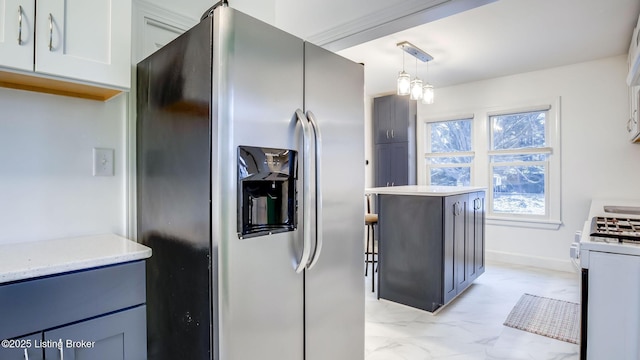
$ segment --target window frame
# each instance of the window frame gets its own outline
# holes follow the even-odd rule
[[[489,182],[487,198],[487,212],[488,216],[521,218],[543,220],[549,218],[550,212],[550,199],[549,195],[550,185],[550,179],[549,174],[550,170],[548,157],[552,154],[553,150],[550,146],[508,149],[501,149],[495,150],[491,148],[495,145],[495,135],[494,135],[492,118],[496,116],[500,116],[541,112],[545,112],[545,124],[544,128],[545,142],[547,146],[550,134],[549,123],[551,105],[542,105],[535,107],[527,108],[518,111],[510,110],[493,112],[487,113],[487,122],[489,139],[487,155],[489,170]],[[544,175],[545,182],[544,187],[544,193],[545,203],[544,214],[531,214],[500,212],[494,211],[494,198],[495,186],[494,167],[525,167],[527,166],[543,166],[545,170]],[[511,155],[534,155],[537,154],[543,154],[547,155],[547,160],[541,161],[524,161],[496,162],[492,161],[492,156]]]
[[[490,116],[501,115],[548,109],[545,127],[546,135],[546,146],[542,151],[549,152],[547,159],[547,170],[545,174],[545,199],[546,215],[517,214],[517,216],[504,213],[490,213],[487,205],[486,224],[495,225],[557,230],[562,225],[561,212],[562,197],[561,186],[561,115],[561,97],[541,98],[500,106],[469,108],[464,114],[443,112],[435,115],[429,114],[423,115],[419,112],[426,107],[419,108],[417,136],[426,136],[431,134],[427,132],[429,123],[455,120],[472,119],[472,148],[475,154],[472,161],[471,176],[471,186],[485,188],[488,196],[493,196],[492,191],[493,175],[491,167],[491,156],[495,153],[490,149],[491,145]],[[428,165],[426,159],[427,141],[431,142],[429,137],[422,139],[418,138],[416,143],[418,152],[417,165],[418,185],[429,185],[427,177]],[[541,148],[531,148],[537,150]]]
[[[439,119],[434,119],[424,122],[424,132],[425,140],[423,143],[425,146],[424,151],[419,152],[424,155],[422,159],[424,169],[419,170],[423,177],[423,182],[418,179],[419,183],[423,183],[431,186],[431,169],[436,168],[469,168],[470,178],[470,184],[467,186],[473,186],[474,182],[475,162],[476,153],[474,150],[474,130],[475,126],[474,119],[474,114],[450,117]],[[431,138],[431,125],[435,123],[448,122],[453,121],[470,121],[470,151],[447,152],[429,153],[432,147]],[[444,157],[470,157],[473,159],[468,163],[432,164],[428,161],[432,158],[442,158]]]

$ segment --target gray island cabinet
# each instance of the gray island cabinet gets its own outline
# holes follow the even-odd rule
[[[71,360],[94,359],[146,359],[146,316],[145,259],[152,254],[149,248],[114,235],[97,236],[19,244],[0,245],[0,333],[0,359],[62,359]]]
[[[400,187],[369,188],[366,192],[378,195],[379,232],[379,280],[378,297],[428,311],[433,313],[449,302],[468,287],[485,270],[484,240],[485,218],[485,188],[474,187],[398,186]]]

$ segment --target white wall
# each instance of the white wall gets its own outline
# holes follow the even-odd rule
[[[125,235],[124,196],[125,171],[124,130],[126,106],[126,96],[122,94],[107,102],[102,102],[0,88],[0,184],[0,243],[21,242],[91,234],[110,233]],[[95,146],[115,149],[115,177],[92,177],[92,150]]]
[[[629,101],[625,81],[627,70],[626,55],[594,61],[444,88],[436,89],[436,101],[434,105],[418,105],[418,120],[438,114],[463,113],[473,109],[526,103],[532,99],[561,97],[561,125],[562,226],[557,230],[547,230],[490,225],[486,229],[486,248],[488,257],[505,261],[558,269],[572,270],[567,253],[575,231],[581,230],[592,198],[640,198],[640,144],[631,144],[627,139],[625,126],[629,115]],[[476,185],[487,185],[487,179],[477,179]]]

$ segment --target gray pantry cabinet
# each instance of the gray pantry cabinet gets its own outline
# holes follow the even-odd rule
[[[145,265],[144,261],[131,262],[9,283],[0,286],[0,339],[17,339],[26,341],[17,342],[18,348],[0,347],[0,360],[26,360],[23,348],[27,348],[28,360],[40,359],[91,360],[107,359],[111,360],[124,359],[131,360],[146,359],[146,314]],[[63,344],[62,351],[56,346],[47,345],[62,340]]]
[[[380,242],[379,297],[428,311],[433,312],[449,302],[464,290],[480,275],[484,272],[485,265],[484,246],[484,203],[485,195],[484,190],[457,195],[443,196],[424,196],[379,194],[380,238],[385,240]]]
[[[416,102],[411,100],[406,96],[391,95],[374,98],[373,120],[375,152],[374,168],[375,172],[375,186],[379,187],[415,184],[416,180],[415,169],[416,154],[415,137],[416,115]]]

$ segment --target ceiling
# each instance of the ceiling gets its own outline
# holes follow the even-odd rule
[[[420,78],[429,82],[437,88],[583,62],[627,53],[631,36],[640,12],[640,0],[499,0],[489,4],[349,48],[337,52],[354,61],[365,64],[366,95],[376,96],[395,92],[396,77],[402,66],[402,52],[395,44],[404,41],[409,41],[435,58],[427,64],[418,62],[418,74]],[[405,54],[405,68],[413,77],[415,73],[415,57]]]

